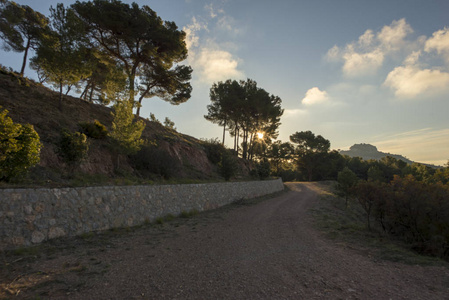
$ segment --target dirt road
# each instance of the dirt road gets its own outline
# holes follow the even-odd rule
[[[288,183],[290,191],[273,198],[256,203],[235,205],[215,211],[203,213],[188,219],[179,219],[163,225],[146,226],[122,234],[90,237],[66,242],[65,247],[34,259],[24,259],[10,264],[7,271],[0,272],[2,288],[9,289],[2,294],[15,299],[11,294],[19,292],[17,298],[38,297],[56,299],[449,299],[449,269],[445,267],[425,267],[375,260],[367,254],[346,248],[326,238],[312,226],[312,219],[307,210],[317,204],[319,185],[311,183]]]

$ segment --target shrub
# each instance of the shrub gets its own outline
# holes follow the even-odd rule
[[[296,180],[297,174],[294,170],[288,169],[284,170],[281,170],[279,174],[277,175],[281,177],[283,182],[294,181]]]
[[[268,178],[270,175],[271,170],[271,166],[269,162],[266,160],[264,160],[260,162],[256,165],[257,174],[261,180]]]
[[[361,181],[354,187],[355,195],[366,214],[368,228],[370,228],[370,215],[373,215],[383,230],[408,244],[415,250],[421,253],[437,256],[449,260],[449,201],[449,187],[441,183],[428,183],[417,181],[411,174],[402,179],[397,174],[389,184],[372,181]]]
[[[236,174],[237,170],[237,162],[235,156],[230,153],[231,152],[225,151],[224,151],[220,162],[219,165],[222,176],[224,177],[226,181],[228,181]]]
[[[164,179],[168,179],[174,176],[178,171],[180,167],[178,160],[175,159],[165,150],[152,145],[144,145],[136,154],[131,156],[131,161],[136,169],[144,174],[148,172],[162,176]]]
[[[357,184],[358,178],[356,174],[348,168],[346,166],[343,170],[338,173],[337,179],[338,183],[336,187],[337,191],[337,195],[345,198],[345,202],[346,208],[348,205],[348,200],[350,196],[352,196],[353,190],[354,192],[353,187]]]
[[[8,181],[14,177],[24,174],[29,168],[39,163],[40,159],[40,150],[42,146],[38,135],[32,125],[26,124],[25,125],[14,123],[11,118],[6,116],[9,111],[5,110],[0,111],[0,180]]]
[[[222,156],[226,149],[224,147],[218,140],[211,139],[209,140],[205,140],[203,146],[204,144],[205,151],[208,158],[210,162],[216,165],[220,163],[222,159]]]
[[[93,120],[95,121],[91,123],[87,122],[78,123],[81,129],[81,132],[84,134],[88,137],[95,139],[102,139],[106,138],[108,134],[108,130],[105,128],[107,127],[97,120]]]
[[[78,132],[72,133],[66,129],[63,129],[60,134],[60,138],[57,145],[57,151],[58,155],[62,158],[64,162],[72,167],[77,164],[82,160],[87,157],[88,147],[88,143],[86,135],[82,133]]]
[[[120,101],[114,107],[114,112],[111,113],[113,117],[112,130],[110,134],[111,138],[115,140],[117,148],[120,153],[128,155],[134,154],[140,150],[144,141],[140,138],[145,127],[143,120],[135,120],[132,103],[128,101]],[[119,160],[117,163],[117,169],[119,166]]]

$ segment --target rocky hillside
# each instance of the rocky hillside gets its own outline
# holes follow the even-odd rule
[[[8,116],[12,118],[14,122],[32,124],[39,135],[43,144],[40,164],[31,171],[28,180],[32,183],[51,185],[63,185],[67,183],[66,178],[76,177],[96,181],[101,179],[102,183],[113,181],[117,184],[117,178],[130,178],[146,180],[161,181],[160,174],[152,174],[141,169],[137,170],[135,160],[129,157],[121,157],[120,162],[120,171],[115,168],[116,155],[111,139],[89,139],[89,149],[88,158],[73,172],[68,170],[56,153],[56,144],[59,139],[61,129],[66,128],[72,131],[80,131],[80,122],[92,122],[97,119],[110,130],[112,122],[111,109],[102,105],[92,104],[70,96],[64,96],[63,111],[58,110],[58,93],[28,79],[19,77],[12,73],[0,70],[0,106],[9,111]],[[165,127],[159,123],[143,119],[146,124],[142,137],[146,142],[153,144],[158,153],[163,153],[171,172],[170,177],[178,179],[199,180],[222,180],[219,173],[218,166],[210,161],[206,153],[207,143]],[[249,168],[246,162],[238,160],[240,177],[249,175]]]

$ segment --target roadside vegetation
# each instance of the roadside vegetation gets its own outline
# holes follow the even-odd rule
[[[383,231],[380,227],[376,225],[370,230],[367,229],[365,211],[354,198],[350,200],[347,207],[343,198],[335,195],[335,187],[336,183],[332,181],[320,182],[321,195],[320,200],[310,212],[314,219],[317,227],[320,231],[324,232],[326,236],[342,246],[367,255],[373,259],[380,261],[385,260],[413,265],[420,265],[449,266],[448,262],[437,256],[426,255],[414,249],[411,244],[405,241]]]

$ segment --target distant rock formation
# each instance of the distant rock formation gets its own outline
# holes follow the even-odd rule
[[[355,144],[349,148],[351,150],[341,150],[339,154],[346,155],[352,157],[360,157],[364,160],[371,160],[369,159],[379,160],[384,157],[389,156],[403,161],[409,164],[411,164],[414,162],[401,155],[387,153],[378,151],[377,147],[370,144],[360,143],[362,144]]]

